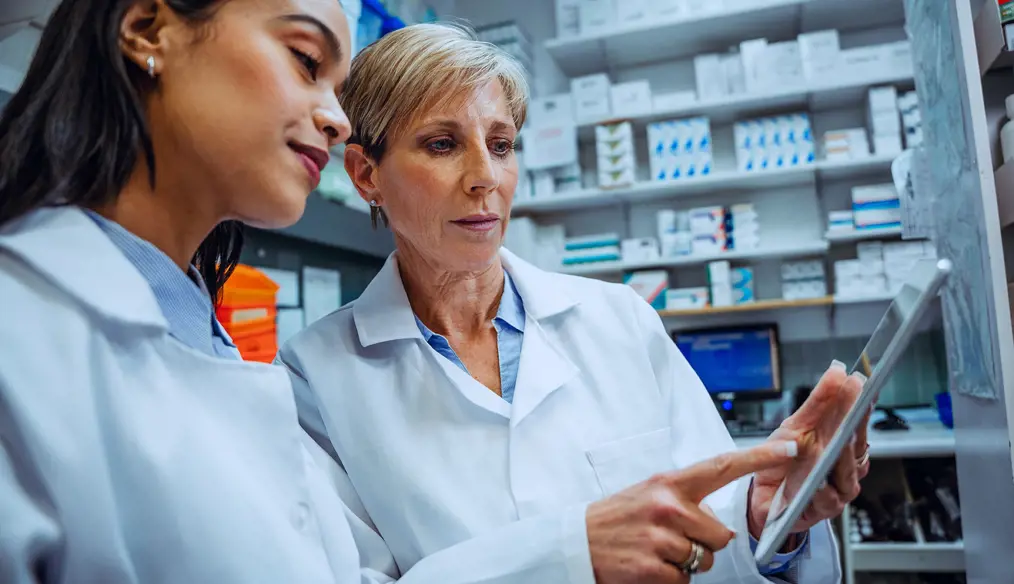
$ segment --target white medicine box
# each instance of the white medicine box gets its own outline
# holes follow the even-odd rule
[[[531,100],[528,115],[528,122],[530,127],[541,127],[565,124],[571,124],[575,123],[573,101],[570,94],[564,93]]]
[[[556,29],[557,38],[566,38],[578,36],[580,33],[580,18],[579,13],[581,0],[555,0],[556,14]]]
[[[611,84],[607,74],[595,74],[571,79],[571,93],[574,109],[574,118],[580,123],[598,120],[611,116],[611,110],[609,97]]]
[[[654,0],[620,0],[616,3],[617,17],[617,22],[622,26],[634,26],[646,23],[649,21],[651,14],[651,5]]]
[[[807,80],[817,80],[833,75],[838,63],[840,48],[840,41],[838,31],[833,29],[800,34],[798,38],[799,49],[804,75]]]
[[[581,32],[584,35],[607,31],[615,27],[617,16],[616,7],[613,0],[581,0],[579,7],[579,16]],[[627,0],[619,0],[622,2]]]
[[[610,97],[611,115],[618,117],[632,117],[652,112],[652,96],[649,81],[643,80],[612,85],[610,89]]]

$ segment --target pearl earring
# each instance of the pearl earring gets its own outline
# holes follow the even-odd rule
[[[146,60],[147,70],[148,75],[152,78],[155,78],[156,75],[155,70],[156,63],[154,57],[149,55]]]

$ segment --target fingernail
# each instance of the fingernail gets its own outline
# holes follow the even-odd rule
[[[786,456],[793,458],[798,457],[798,444],[794,441],[786,441],[782,443],[782,447]]]
[[[842,371],[846,371],[846,364],[838,360],[833,360],[831,363],[830,368],[832,369],[836,369]]]
[[[859,379],[862,384],[865,384],[868,379],[866,375],[860,372],[856,371],[852,375]]]
[[[735,530],[730,530],[730,540],[735,539],[737,535],[737,531]]]

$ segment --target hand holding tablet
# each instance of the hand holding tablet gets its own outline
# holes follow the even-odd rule
[[[748,515],[751,533],[756,536],[761,517],[766,517],[754,556],[759,563],[767,565],[792,533],[797,533],[821,520],[838,515],[845,504],[858,494],[857,485],[868,463],[866,429],[870,412],[876,403],[879,393],[905,349],[918,330],[921,321],[951,271],[951,261],[944,259],[918,261],[906,283],[895,297],[848,376],[838,364],[829,369],[806,403],[775,432],[772,439],[796,439],[800,444],[800,457],[782,469],[766,471],[755,476]]]

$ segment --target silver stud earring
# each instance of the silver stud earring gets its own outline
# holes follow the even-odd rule
[[[147,70],[148,75],[152,78],[155,78],[156,75],[155,70],[156,63],[154,57],[149,55],[146,60]]]

